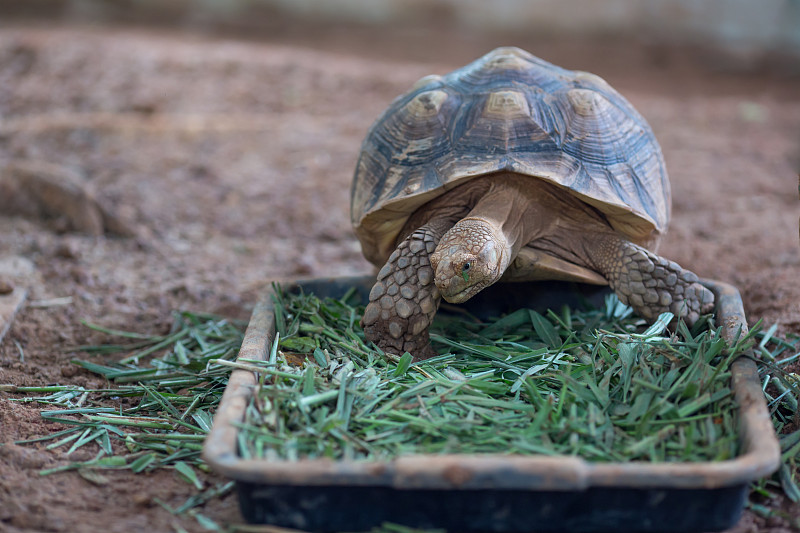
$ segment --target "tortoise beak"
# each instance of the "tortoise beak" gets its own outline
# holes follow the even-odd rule
[[[445,300],[451,303],[461,303],[466,301],[483,288],[483,284],[476,284],[474,279],[471,280],[469,275],[464,275],[461,266],[464,261],[454,261],[449,257],[444,257],[438,261],[434,281],[440,293]]]

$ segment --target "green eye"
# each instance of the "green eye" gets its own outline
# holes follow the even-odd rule
[[[461,274],[465,282],[469,282],[469,271],[471,267],[471,266],[470,262],[466,262],[462,265],[462,269]]]

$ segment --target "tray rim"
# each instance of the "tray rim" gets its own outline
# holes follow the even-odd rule
[[[346,486],[385,486],[401,489],[477,490],[484,489],[550,491],[584,490],[590,487],[617,487],[651,489],[712,489],[744,484],[773,473],[780,466],[780,448],[762,391],[755,362],[744,355],[732,363],[732,383],[740,417],[739,432],[743,453],[735,458],[718,462],[622,463],[592,463],[578,457],[557,456],[485,454],[411,455],[383,461],[336,461],[329,459],[302,459],[298,461],[269,461],[265,459],[242,459],[237,453],[238,430],[235,425],[242,420],[257,378],[254,372],[236,369],[232,372],[203,447],[203,457],[213,470],[233,480],[269,485]],[[238,358],[267,359],[274,327],[270,283],[254,307]],[[723,336],[731,340],[748,329],[739,291],[730,284],[713,280],[702,280],[703,284],[713,291],[717,299],[717,317]],[[289,285],[301,285],[305,283],[371,283],[372,275],[284,281]]]

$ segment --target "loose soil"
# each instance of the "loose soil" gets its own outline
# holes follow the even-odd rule
[[[673,186],[673,221],[660,253],[703,275],[739,286],[750,322],[778,323],[780,333],[800,333],[800,306],[797,179],[800,162],[800,81],[775,72],[726,73],[716,71],[709,59],[695,60],[690,50],[659,49],[628,42],[590,42],[467,34],[450,30],[435,32],[393,32],[389,29],[329,30],[279,26],[260,41],[126,29],[10,25],[0,29],[0,185],[17,164],[49,164],[78,180],[133,236],[93,235],[71,229],[70,221],[29,210],[0,212],[0,281],[29,289],[29,297],[0,346],[0,382],[19,385],[72,384],[100,388],[104,381],[70,364],[71,347],[105,340],[81,324],[82,320],[143,332],[164,332],[172,309],[209,310],[245,319],[260,289],[269,279],[371,273],[351,230],[348,212],[350,179],[364,131],[392,99],[425,74],[447,72],[502,44],[515,44],[562,66],[596,72],[623,93],[647,117],[662,145]],[[38,470],[93,456],[94,448],[65,457],[62,451],[10,443],[62,429],[40,419],[37,406],[12,402],[6,393],[0,399],[0,531],[201,531],[191,517],[170,515],[156,500],[179,506],[195,490],[168,470],[150,474],[108,473],[111,483],[98,487],[73,472],[40,478]],[[234,495],[210,502],[202,513],[221,524],[241,522]],[[786,531],[788,523],[747,513],[733,531]],[[798,513],[783,500],[767,503]]]

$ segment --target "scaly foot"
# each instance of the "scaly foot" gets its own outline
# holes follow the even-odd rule
[[[638,245],[620,239],[615,242],[611,241],[603,244],[604,253],[599,256],[601,271],[622,302],[631,306],[638,314],[649,320],[655,320],[661,313],[670,312],[691,326],[704,314],[712,312],[714,308],[714,294],[700,283],[698,277],[692,272],[684,269],[676,263],[659,256]]]
[[[402,355],[405,351],[411,353],[417,361],[437,355],[430,345],[428,329],[433,320],[441,299],[439,292],[434,283],[434,273],[428,256],[433,253],[442,234],[448,229],[445,224],[433,222],[419,228],[399,244],[379,273],[369,296],[370,301],[365,310],[362,323],[366,338],[386,352]]]

